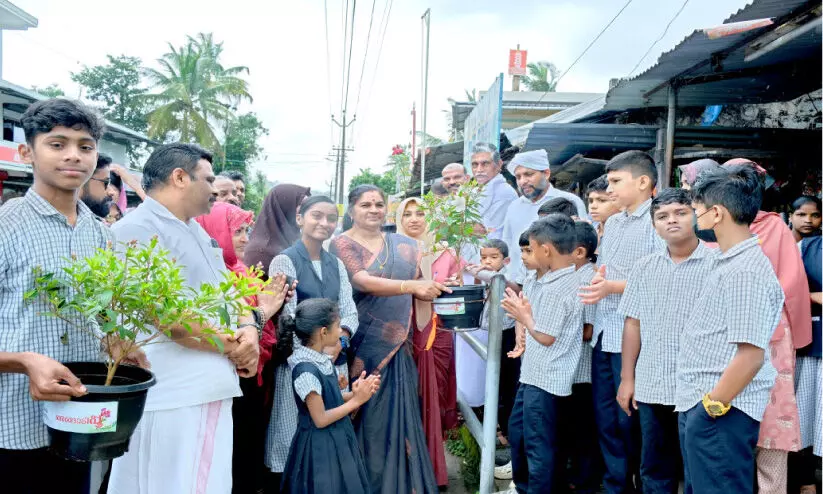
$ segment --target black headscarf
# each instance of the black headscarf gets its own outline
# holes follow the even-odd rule
[[[265,198],[260,215],[255,224],[248,244],[245,250],[244,261],[247,266],[254,266],[259,264],[263,271],[267,274],[272,259],[297,241],[300,237],[300,229],[296,222],[296,217],[300,204],[310,193],[310,188],[291,184],[281,184],[274,187]]]

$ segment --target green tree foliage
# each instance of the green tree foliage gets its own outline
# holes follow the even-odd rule
[[[396,177],[394,171],[390,170],[382,174],[375,173],[370,169],[360,169],[359,173],[352,178],[349,184],[349,192],[359,185],[368,184],[376,185],[381,188],[386,194],[390,195],[396,193]]]
[[[65,96],[65,92],[56,84],[54,83],[42,88],[35,86],[30,87],[32,90],[44,96],[51,98],[57,97],[61,97]]]
[[[255,161],[263,157],[263,149],[258,143],[260,138],[269,134],[269,130],[264,126],[255,113],[250,112],[241,115],[233,119],[226,124],[223,148],[225,156],[218,156],[215,160],[215,167],[217,171],[230,170],[237,170],[245,174],[248,174],[248,166]]]
[[[108,63],[104,65],[85,67],[79,72],[71,74],[72,80],[85,88],[85,97],[92,101],[100,103],[99,108],[102,113],[107,119],[139,132],[145,132],[147,128],[147,114],[148,110],[144,96],[146,91],[141,85],[142,60],[137,57],[107,55]]]
[[[150,137],[159,138],[171,137],[179,141],[197,143],[222,155],[222,147],[217,137],[216,128],[221,128],[233,118],[237,105],[242,101],[252,101],[247,82],[240,75],[248,73],[248,67],[241,66],[225,68],[220,61],[223,49],[222,43],[215,43],[212,34],[201,33],[194,37],[189,36],[185,45],[178,47],[169,44],[169,51],[158,60],[160,69],[147,69],[145,73],[155,92],[145,96],[146,101],[154,108],[148,116],[148,132]]]
[[[530,75],[521,77],[521,81],[528,90],[540,92],[552,92],[556,91],[557,81],[560,75],[560,72],[556,65],[550,62],[543,61],[539,62],[526,64]]]
[[[163,334],[170,337],[173,331],[183,327],[192,334],[192,325],[201,326],[199,338],[207,341],[222,350],[221,334],[231,334],[238,316],[249,313],[245,298],[262,293],[262,288],[256,278],[228,272],[218,284],[202,284],[198,290],[188,287],[180,265],[160,246],[155,235],[147,245],[139,245],[136,241],[116,246],[110,245],[87,258],[72,257],[59,274],[45,271],[39,266],[34,269],[34,289],[24,294],[24,299],[37,305],[44,315],[60,319],[101,340],[101,347],[109,352],[107,360],[108,373],[106,385],[110,384],[123,358],[131,351],[149,344]],[[112,353],[116,345],[121,345],[122,353]],[[148,338],[137,338],[142,334]]]

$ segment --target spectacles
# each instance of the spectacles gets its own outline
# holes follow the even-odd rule
[[[110,179],[100,179],[92,177],[89,179],[103,183],[104,187],[108,187],[110,185],[111,181]]]

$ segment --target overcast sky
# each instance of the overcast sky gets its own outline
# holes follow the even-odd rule
[[[167,49],[167,43],[182,44],[186,34],[213,32],[217,41],[224,42],[224,65],[247,65],[254,102],[243,109],[255,110],[271,132],[264,142],[266,158],[255,165],[273,181],[301,183],[322,191],[333,175],[333,163],[326,160],[340,132],[330,124],[330,112],[340,116],[344,0],[327,0],[331,78],[327,78],[327,59],[323,0],[243,0],[143,0],[139,3],[104,0],[11,0],[40,21],[36,30],[3,33],[3,78],[20,86],[59,84],[72,97],[79,93],[68,74],[85,66],[105,63],[105,54],[139,56],[149,66]],[[508,50],[519,44],[528,51],[528,61],[549,60],[565,70],[626,2],[622,0],[549,0],[539,3],[523,0],[398,0],[392,4],[385,37],[380,36],[386,0],[359,1],[356,7],[348,114],[358,116],[349,133],[348,145],[354,148],[347,170],[347,180],[362,167],[381,172],[393,145],[410,143],[412,103],[421,101],[421,16],[427,7],[432,8],[428,133],[445,138],[447,97],[464,100],[464,89],[485,90],[507,66]],[[627,76],[684,3],[680,0],[634,0],[595,44],[561,81],[557,90],[572,92],[605,92],[610,78]],[[748,3],[744,0],[687,0],[686,7],[639,67],[639,73],[695,29],[714,26]],[[362,68],[372,4],[375,11],[364,72]],[[375,71],[381,39],[385,39]]]

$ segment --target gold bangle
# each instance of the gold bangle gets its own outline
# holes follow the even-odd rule
[[[401,281],[400,290],[402,295],[406,293],[404,286],[406,282],[407,281]]]

